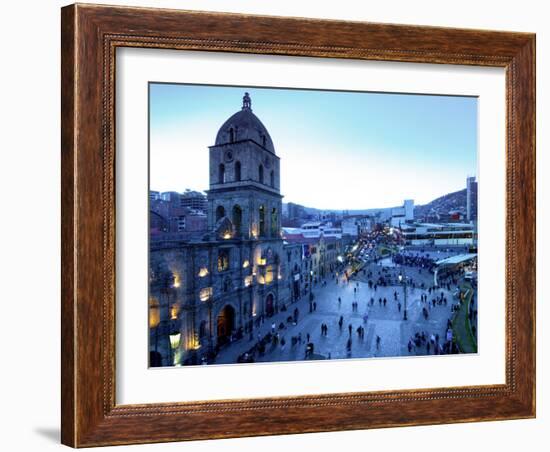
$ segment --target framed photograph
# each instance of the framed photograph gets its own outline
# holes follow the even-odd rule
[[[79,447],[524,418],[535,417],[535,38],[534,34],[76,4],[62,8],[62,443]]]

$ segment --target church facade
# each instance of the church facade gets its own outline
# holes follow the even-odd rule
[[[214,356],[218,350],[230,341],[251,334],[261,318],[267,318],[278,312],[284,304],[296,298],[296,276],[284,258],[284,244],[281,231],[282,196],[280,192],[280,162],[268,131],[253,112],[249,95],[245,92],[242,108],[225,122],[218,131],[214,145],[209,147],[209,189],[207,193],[207,229],[200,237],[184,240],[158,240],[150,243],[149,274],[149,346],[151,366],[194,364]]]

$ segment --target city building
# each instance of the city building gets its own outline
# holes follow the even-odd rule
[[[312,222],[303,223],[300,227],[292,228],[283,227],[283,232],[288,234],[295,235],[302,235],[307,238],[318,238],[322,236],[329,237],[342,238],[342,229],[338,227],[333,226],[333,222],[323,221],[316,221]]]
[[[202,358],[210,356],[233,339],[252,333],[256,322],[262,317],[270,317],[291,299],[290,287],[295,276],[288,270],[281,230],[280,162],[268,131],[252,111],[250,97],[245,93],[241,110],[229,118],[218,131],[214,145],[209,147],[209,189],[207,193],[207,229],[201,237],[185,240],[159,238],[150,242],[150,362],[152,366],[198,363]],[[162,199],[173,199],[173,191],[161,195]]]
[[[206,195],[197,191],[187,190],[180,195],[180,206],[186,208],[200,212],[207,213],[207,200]]]
[[[477,212],[478,184],[475,177],[468,177],[466,181],[466,219],[471,222],[477,220]]]
[[[306,211],[304,206],[290,202],[286,205],[287,211],[287,216],[289,220],[293,220],[302,219],[306,217]]]
[[[391,216],[389,220],[390,226],[395,227],[400,227],[401,225],[414,220],[414,200],[404,200],[404,204],[400,207],[396,207],[391,209]]]
[[[403,224],[396,230],[406,245],[424,245],[439,246],[462,245],[474,245],[476,236],[475,229],[473,225],[469,223],[415,223],[411,223]]]
[[[151,201],[155,201],[159,199],[160,199],[160,193],[158,191],[154,191],[150,190],[149,195],[150,202]]]
[[[372,218],[370,216],[362,215],[351,215],[353,216],[348,216],[342,219],[341,223],[342,235],[349,235],[353,237],[357,237],[363,234],[370,232],[372,228],[373,222]]]

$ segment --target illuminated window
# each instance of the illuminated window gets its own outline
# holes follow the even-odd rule
[[[198,274],[199,277],[204,277],[208,275],[209,273],[207,268],[205,267],[201,267]]]
[[[177,304],[173,304],[170,309],[170,316],[171,320],[177,320],[180,309],[179,305]]]
[[[217,265],[218,271],[219,272],[227,271],[229,268],[229,250],[227,249],[220,249],[218,253]]]
[[[200,290],[199,294],[199,298],[201,301],[205,301],[209,300],[212,294],[212,288],[210,287],[206,288],[204,288]]]
[[[273,280],[274,275],[273,272],[273,268],[271,265],[266,267],[265,282],[265,284],[270,284]]]
[[[150,298],[149,301],[149,327],[151,328],[155,328],[159,325],[160,321],[160,307],[158,299],[154,298]]]

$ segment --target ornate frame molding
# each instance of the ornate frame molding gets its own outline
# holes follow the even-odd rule
[[[339,430],[533,417],[535,413],[535,37],[531,34],[257,16],[84,5],[77,4],[62,8],[62,442],[73,447]],[[505,67],[506,73],[507,142],[506,157],[506,384],[500,385],[233,400],[120,406],[115,404],[115,140],[115,108],[114,103],[116,48],[134,47],[270,54]],[[82,337],[91,332],[98,340],[84,342]]]

